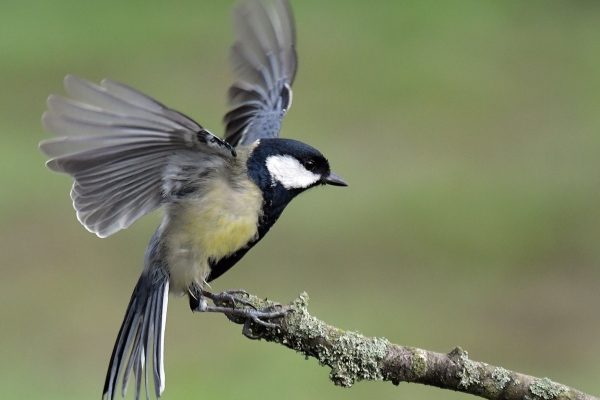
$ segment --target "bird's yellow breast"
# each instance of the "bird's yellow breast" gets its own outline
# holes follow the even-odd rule
[[[242,248],[258,234],[258,225],[262,203],[261,191],[250,181],[239,182],[234,188],[226,180],[214,179],[208,183],[204,195],[196,199],[191,199],[180,205],[178,211],[169,225],[168,244],[168,261],[172,283],[184,290],[193,282],[202,284],[209,272],[208,260],[218,260],[231,254]]]
[[[224,257],[236,251],[248,243],[257,233],[258,219],[262,198],[259,193],[250,187],[239,190],[234,190],[226,183],[220,180],[215,182],[200,201],[192,203],[185,209],[181,229],[183,234],[189,237],[194,247],[202,250],[205,257],[216,260]]]

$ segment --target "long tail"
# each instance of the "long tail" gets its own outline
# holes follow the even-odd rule
[[[142,388],[142,373],[144,373],[144,383],[147,400],[149,396],[148,372],[150,365],[149,360],[152,360],[155,394],[157,398],[162,394],[165,384],[164,365],[163,361],[164,337],[169,288],[169,281],[167,273],[160,268],[153,271],[144,271],[134,290],[114,346],[109,365],[103,392],[103,399],[113,400],[117,391],[119,377],[122,375],[121,390],[122,396],[125,396],[129,379],[132,372],[135,378],[135,400],[139,399]]]

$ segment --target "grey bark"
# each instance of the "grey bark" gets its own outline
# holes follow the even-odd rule
[[[402,382],[413,382],[466,393],[489,399],[517,400],[596,400],[600,399],[546,378],[538,378],[470,359],[466,351],[458,347],[446,354],[390,343],[386,338],[368,337],[329,325],[308,313],[308,295],[304,293],[288,305],[284,305],[248,294],[243,297],[254,308],[262,310],[289,310],[284,317],[270,320],[272,327],[236,317],[229,317],[232,321],[244,325],[243,334],[248,337],[281,344],[306,356],[316,358],[320,365],[331,367],[330,378],[335,385],[349,387],[360,380],[389,381],[396,385]],[[249,307],[239,303],[234,306],[238,308]]]

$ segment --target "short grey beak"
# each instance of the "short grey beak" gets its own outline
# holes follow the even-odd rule
[[[326,178],[325,176],[324,182],[327,184],[335,186],[348,186],[348,185],[341,177],[336,174],[332,172],[330,172],[330,173]]]

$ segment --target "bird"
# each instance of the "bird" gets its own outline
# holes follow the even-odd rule
[[[300,141],[280,137],[281,124],[292,103],[292,87],[297,71],[296,30],[291,6],[287,0],[246,0],[236,5],[232,13],[236,39],[230,50],[230,60],[235,78],[227,93],[229,110],[224,117],[225,132],[223,140],[189,117],[122,83],[105,79],[98,84],[70,75],[63,80],[66,96],[50,95],[42,118],[43,128],[57,136],[40,142],[40,148],[49,158],[46,164],[50,170],[68,174],[73,178],[71,197],[78,221],[89,231],[103,238],[127,228],[143,216],[159,208],[163,210],[162,220],[151,239],[144,256],[143,270],[132,294],[110,358],[102,398],[112,400],[120,392],[125,396],[130,378],[134,381],[136,400],[145,388],[146,397],[160,397],[165,389],[164,338],[169,295],[187,296],[193,312],[221,312],[268,325],[270,318],[281,316],[281,312],[235,308],[235,301],[244,301],[237,291],[211,292],[209,283],[226,272],[266,235],[291,200],[308,189],[322,185],[347,186],[346,182],[331,170],[327,158],[317,149]]]

